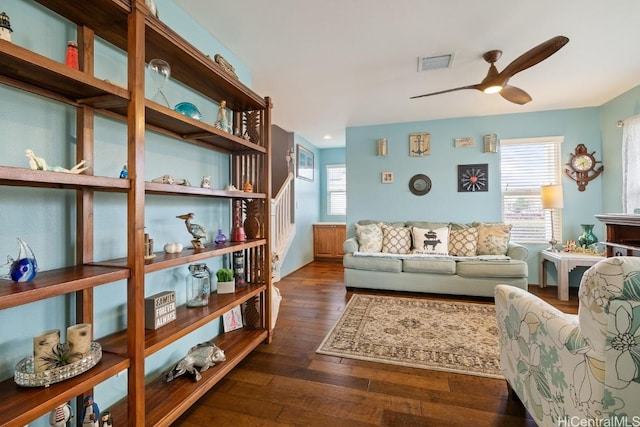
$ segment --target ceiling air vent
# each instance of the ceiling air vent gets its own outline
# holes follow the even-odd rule
[[[432,56],[420,57],[418,59],[418,72],[436,69],[443,68],[450,68],[452,64],[454,55],[453,53],[449,54],[444,54]]]

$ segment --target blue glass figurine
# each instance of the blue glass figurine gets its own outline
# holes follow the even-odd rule
[[[18,260],[15,260],[8,255],[7,260],[10,265],[10,277],[15,282],[27,282],[32,280],[35,278],[38,268],[35,256],[28,245],[23,241],[17,237],[19,248]]]
[[[119,178],[124,179],[128,178],[128,171],[127,164],[125,163],[119,175]]]

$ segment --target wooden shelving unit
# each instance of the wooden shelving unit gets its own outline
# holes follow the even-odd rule
[[[34,282],[16,283],[0,280],[0,310],[66,294],[75,294],[77,320],[98,323],[93,317],[93,288],[122,280],[127,280],[127,327],[98,340],[103,347],[103,358],[95,367],[81,375],[46,388],[19,388],[11,378],[0,382],[0,426],[24,425],[44,415],[64,402],[90,393],[93,387],[127,369],[128,392],[123,400],[110,409],[119,425],[138,426],[169,425],[259,345],[270,342],[271,257],[269,232],[270,202],[262,203],[265,237],[239,242],[207,245],[204,249],[186,249],[178,254],[156,253],[152,260],[144,261],[145,196],[156,195],[175,197],[178,205],[181,197],[197,197],[212,200],[267,199],[271,193],[270,172],[270,141],[271,101],[255,93],[151,14],[141,0],[35,0],[45,8],[77,26],[81,70],[76,70],[15,44],[0,39],[0,83],[77,108],[77,158],[93,163],[93,119],[96,114],[126,122],[128,179],[92,175],[93,169],[77,175],[0,165],[0,186],[71,190],[76,192],[76,262],[72,266],[38,273]],[[144,330],[145,274],[155,272],[242,251],[247,259],[247,285],[230,294],[212,294],[208,307],[196,308],[177,307],[177,320],[156,330]],[[203,150],[212,150],[228,154],[231,167],[230,182],[239,189],[246,178],[252,182],[254,193],[161,184],[145,181],[145,129],[177,139],[178,143],[194,144]],[[214,337],[213,341],[224,350],[227,359],[204,373],[200,382],[184,377],[165,384],[163,378],[145,378],[145,358],[218,318],[227,311],[244,304],[260,307],[260,323]],[[225,101],[235,124],[244,133],[244,119],[249,114],[259,122],[251,138],[232,135],[210,124],[189,118],[145,98],[144,81],[146,62],[152,58],[163,58],[172,65],[172,78],[215,102]],[[95,260],[93,252],[93,195],[97,192],[125,193],[127,208],[127,257],[110,260]],[[96,36],[127,53],[128,63],[127,89],[93,76],[94,41]]]

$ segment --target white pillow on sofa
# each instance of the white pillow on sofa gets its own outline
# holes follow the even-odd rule
[[[413,253],[420,254],[435,254],[448,255],[449,243],[449,226],[432,229],[425,229],[416,227],[412,227],[413,243]]]
[[[355,224],[357,238],[360,252],[381,252],[382,248],[383,235],[381,227],[381,223],[374,223],[365,225]]]

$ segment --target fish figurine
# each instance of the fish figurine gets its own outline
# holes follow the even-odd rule
[[[34,279],[38,270],[37,261],[32,251],[28,245],[18,237],[17,239],[19,246],[19,251],[18,258],[15,260],[8,255],[7,260],[10,265],[10,277],[15,282],[28,282]]]

